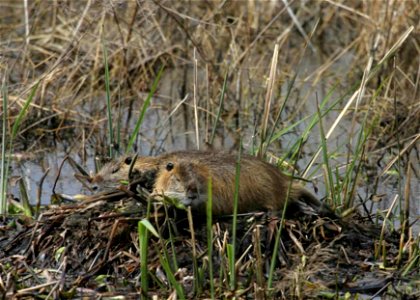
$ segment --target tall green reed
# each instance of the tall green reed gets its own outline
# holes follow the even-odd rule
[[[164,66],[162,65],[158,72],[156,77],[153,83],[150,91],[146,99],[143,104],[140,114],[139,118],[138,118],[134,129],[133,132],[130,137],[128,144],[126,148],[126,153],[132,151],[133,146],[140,130],[142,124],[147,110],[150,105],[151,101],[152,98],[157,89],[158,85],[159,82],[164,69]]]
[[[232,223],[232,243],[227,245],[227,251],[229,263],[229,269],[230,275],[229,279],[230,283],[230,289],[233,290],[236,288],[236,278],[235,259],[236,249],[237,227],[238,203],[239,199],[240,179],[241,166],[242,144],[242,139],[239,143],[239,148],[237,157],[235,179],[235,187],[233,212]]]
[[[4,81],[2,87],[3,105],[4,115],[2,124],[3,124],[2,136],[3,142],[2,148],[1,177],[1,188],[0,195],[1,207],[0,214],[6,214],[8,209],[7,198],[6,199],[7,191],[7,183],[8,171],[12,155],[13,147],[13,142],[16,137],[18,133],[24,117],[25,116],[34,97],[41,81],[37,81],[32,88],[30,93],[14,122],[11,131],[10,136],[8,141],[7,136],[6,130],[7,126],[8,108],[7,87]],[[9,145],[7,158],[6,155],[6,150],[5,146],[8,142]],[[29,206],[29,204],[25,204],[25,206]]]
[[[142,292],[142,298],[147,300],[147,294],[149,286],[148,269],[147,258],[148,254],[149,240],[149,232],[153,234],[155,237],[160,238],[158,233],[148,219],[143,219],[138,222],[139,249],[140,255],[140,262],[141,274],[140,276]]]
[[[209,177],[208,182],[208,198],[206,204],[206,218],[207,224],[206,222],[207,230],[207,245],[208,251],[207,253],[208,257],[209,273],[210,291],[211,299],[215,299],[214,279],[213,270],[213,264],[212,260],[213,252],[213,238],[212,221],[213,223],[212,216],[212,205],[213,201],[212,194],[213,196],[212,189],[212,179],[213,178]]]
[[[1,166],[0,164],[1,169],[0,178],[1,182],[0,191],[0,214],[5,214],[7,210],[7,198],[6,200],[7,183],[8,163],[6,160],[6,155],[7,133],[8,106],[7,88],[4,79],[2,85],[1,92],[3,100],[2,130],[2,134],[1,157]]]

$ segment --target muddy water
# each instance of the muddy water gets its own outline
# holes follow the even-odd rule
[[[192,88],[187,90],[187,94],[180,96],[180,87],[184,78],[176,71],[168,70],[162,79],[158,97],[154,98],[151,106],[148,110],[143,124],[138,150],[139,155],[149,155],[167,151],[182,149],[196,149]],[[69,163],[65,163],[58,179],[58,170],[65,156],[64,147],[59,144],[57,148],[44,151],[25,160],[14,161],[11,174],[15,177],[21,176],[25,183],[31,199],[36,200],[39,181],[47,168],[51,168],[43,184],[41,199],[42,204],[49,204],[54,184],[57,180],[56,192],[71,195],[90,192],[73,177],[76,172]],[[296,82],[296,86],[281,119],[286,121],[290,115],[295,115],[293,122],[315,114],[317,110],[317,98],[320,103],[328,92],[327,83],[315,83],[310,75],[319,67],[314,58],[308,58],[304,63]],[[379,213],[389,207],[396,196],[403,191],[406,184],[406,178],[399,178],[391,173],[381,176],[378,182],[378,188],[374,190],[374,177],[381,173],[381,168],[377,167],[371,174],[363,174],[364,178],[360,178],[355,203],[359,203],[358,198],[365,200],[373,194],[383,194],[382,201],[373,203],[368,200],[367,207]],[[330,165],[337,169],[340,175],[344,173],[347,160],[348,144],[352,119],[351,113],[344,118],[328,141],[328,152],[344,153],[330,160]],[[242,116],[241,121],[244,148],[251,149],[255,141],[253,136],[255,115],[262,115],[262,110],[251,104],[252,99],[241,103],[251,108],[251,112]],[[420,215],[420,182],[416,175],[420,173],[419,163],[413,150],[411,156],[415,169],[410,181],[410,210],[412,222]],[[309,123],[309,118],[290,133],[281,137],[281,141],[273,143],[269,151],[276,155],[282,154],[282,149],[288,149],[298,139]],[[317,150],[320,144],[319,128],[316,126],[303,148],[303,154],[298,163],[299,170],[303,170],[309,163],[312,156]],[[203,149],[203,141],[207,139],[211,130],[206,124],[207,96],[202,96],[199,100],[199,122],[201,145]],[[229,149],[235,146],[235,135],[225,129],[219,129],[215,142],[215,149]],[[310,173],[321,199],[326,193],[322,171],[318,168],[323,159],[321,154]],[[70,152],[71,157],[92,172],[95,170],[93,146],[88,152],[87,160],[83,161],[77,152]],[[328,131],[346,102],[338,103],[337,110],[332,110],[323,120],[324,131]],[[344,69],[351,64],[352,56],[348,55],[336,63],[336,70]],[[18,186],[11,186],[10,191],[15,197],[20,198]],[[343,91],[338,88],[331,97],[331,102],[342,95]],[[260,82],[258,89],[260,97],[265,91],[264,82]],[[206,82],[205,71],[199,73],[200,82]],[[287,85],[283,84],[281,91],[282,96],[286,94]],[[132,117],[129,128],[134,128],[135,121]],[[187,106],[176,106],[184,99]],[[353,131],[357,133],[360,125],[356,123]],[[415,231],[420,233],[420,224],[416,224]],[[191,68],[187,81],[192,82],[189,78],[194,73]],[[128,112],[123,109],[123,117]],[[283,101],[281,97],[275,101]],[[103,128],[107,127],[104,120]],[[341,84],[345,84],[343,77]]]

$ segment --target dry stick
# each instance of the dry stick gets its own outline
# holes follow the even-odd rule
[[[56,292],[57,288],[59,290],[61,289],[60,286],[63,287],[64,285],[66,275],[67,257],[68,256],[64,256],[63,259],[62,263],[61,263],[56,271],[58,272],[61,271],[60,281],[59,279],[53,287],[52,287],[50,291],[46,297],[46,299],[50,299],[50,297],[52,298],[53,293]],[[54,297],[55,299],[58,297]],[[66,251],[62,252],[65,253],[65,252]]]
[[[420,133],[416,135],[415,135],[412,141],[400,151],[398,155],[393,158],[386,166],[379,176],[380,177],[382,176],[389,171],[389,170],[398,159],[400,155],[401,156],[406,152],[411,149],[412,146],[416,145],[417,140],[419,140],[420,138]]]
[[[26,56],[31,56],[26,52],[28,51],[30,39],[29,38],[30,31],[29,26],[29,17],[28,6],[28,2],[27,0],[23,0],[24,6],[24,15],[25,31],[25,35],[24,40],[25,38],[25,43],[23,51],[21,53],[23,54],[21,58],[22,60],[22,65],[24,65],[26,58]],[[28,78],[27,75],[26,77],[25,75],[25,82]],[[14,64],[14,66],[17,62],[17,59]],[[14,67],[10,68],[13,69],[14,69]]]
[[[378,247],[375,254],[375,257],[378,257],[382,246],[382,242],[384,238],[385,231],[385,227],[391,213],[396,203],[399,198],[399,195],[395,195],[394,199],[391,205],[388,209],[387,213],[383,221],[383,222],[379,239]]]
[[[59,280],[55,280],[50,282],[49,282],[37,285],[38,286],[32,286],[28,288],[20,289],[22,290],[17,290],[15,295],[13,296],[19,298],[19,294],[20,295],[31,292],[48,287],[54,285],[59,282]]]
[[[111,231],[110,236],[108,239],[108,241],[102,258],[102,262],[106,262],[108,258],[108,256],[112,242],[115,236],[116,232],[119,227],[121,221],[122,220],[118,219],[114,221]]]
[[[197,261],[197,253],[196,246],[195,233],[193,223],[193,219],[192,215],[191,206],[188,206],[187,214],[188,218],[189,227],[191,235],[192,251],[193,259],[194,277],[195,275],[194,285],[194,289],[197,293],[199,287],[195,285],[198,283],[200,279],[198,277],[199,275]]]
[[[24,7],[25,25],[25,47],[28,47],[29,45],[29,19],[28,4],[28,0],[24,0]]]
[[[185,15],[180,14],[180,13],[162,5],[159,0],[152,0],[155,4],[164,10],[169,16],[171,18],[174,20],[185,34],[187,38],[193,45],[197,50],[201,57],[206,63],[210,63],[210,61],[207,57],[207,56],[203,50],[200,46],[199,42],[196,41],[190,33],[188,29],[178,18],[178,17],[182,17],[183,21],[185,19]]]
[[[287,0],[282,0],[286,8],[289,15],[293,22],[296,26],[298,30],[301,34],[305,40],[305,41],[309,46],[314,53],[317,51],[310,41],[309,37],[308,36],[305,32],[302,26],[294,13],[290,7],[289,2],[288,4]]]
[[[353,102],[362,90],[362,86],[356,90],[350,98],[345,106],[338,116],[328,132],[325,137],[326,140],[328,140],[334,131],[338,124],[347,112]],[[400,38],[383,57],[378,63],[377,66],[379,66],[391,56],[402,44],[406,40],[410,34],[414,30],[414,26],[411,26]],[[320,148],[312,158],[305,171],[302,177],[306,177],[311,167],[323,149]],[[378,68],[376,66],[367,76],[365,84],[371,79],[376,72]]]
[[[197,150],[200,150],[199,131],[198,124],[198,118],[197,99],[197,94],[198,80],[198,76],[197,71],[198,73],[197,67],[198,61],[196,55],[196,49],[195,47],[193,52],[194,66],[194,75],[193,94],[194,110],[195,124],[195,128],[196,142]]]
[[[208,144],[209,142],[209,138],[210,120],[210,98],[209,93],[210,95],[209,88],[209,70],[208,66],[210,66],[206,63],[205,67],[206,81],[206,105],[205,124],[205,143]]]
[[[160,124],[157,127],[161,129],[157,135],[158,136],[162,136],[163,133],[166,128],[167,128],[166,124],[171,121],[171,118],[179,108],[180,106],[184,104],[187,99],[188,101],[189,94],[186,94],[186,95],[175,107],[169,114],[167,118]],[[172,129],[168,130],[161,140],[159,145],[156,145],[157,149],[157,150],[162,149],[163,144],[168,140],[168,136],[172,135],[171,134],[171,130]],[[171,124],[167,127],[171,128],[172,128]]]
[[[167,123],[168,123],[170,119],[176,112],[182,104],[184,104],[185,101],[188,100],[189,94],[185,94],[187,95],[179,102],[178,103],[175,107],[169,114],[167,118],[163,121],[161,125],[160,125],[157,127],[164,128],[165,128]]]
[[[317,83],[325,71],[329,69],[330,67],[347,53],[348,53],[353,46],[360,40],[360,37],[356,37],[352,42],[339,52],[334,52],[331,56],[327,58],[327,61],[317,68],[311,73],[306,77],[303,80],[304,82],[309,81],[312,77],[316,77],[311,81],[313,81],[312,88]]]
[[[64,163],[68,158],[69,160],[69,155],[66,155],[63,160],[61,164],[60,165],[58,172],[58,173],[54,182],[54,184],[52,190],[53,194],[56,194],[55,189],[58,181],[61,174],[62,169],[64,165]]]
[[[419,96],[416,96],[419,90],[420,82],[420,63],[418,66],[417,76],[416,78],[415,85],[414,96],[417,97]]]
[[[248,52],[261,37],[271,26],[283,13],[286,9],[286,7],[285,7],[275,16],[273,18],[258,34],[254,40],[251,43],[241,54],[235,61],[230,69],[234,70],[239,62],[241,61]]]
[[[271,64],[270,72],[266,95],[265,98],[265,103],[262,123],[260,147],[259,151],[259,155],[261,158],[264,154],[263,147],[265,141],[270,111],[272,95],[273,95],[274,84],[275,80],[276,71],[278,60],[279,45],[275,43],[275,46]]]
[[[30,235],[29,241],[23,253],[25,253],[27,256],[27,253],[29,250],[33,245],[32,243],[35,237],[35,235],[37,231],[43,217],[43,213],[41,213],[37,219],[37,220],[32,230],[31,237]],[[26,259],[28,258],[26,257],[25,257]]]
[[[403,231],[406,235],[408,238],[408,231],[409,227],[408,226],[410,214],[410,197],[411,177],[411,167],[412,163],[410,158],[409,161],[407,165],[406,180],[404,195],[405,200],[404,205],[404,220],[402,233]],[[405,231],[404,229],[405,226]]]
[[[329,3],[345,10],[348,10],[351,14],[355,14],[360,16],[364,18],[370,22],[372,24],[370,25],[376,26],[375,22],[371,20],[370,16],[367,15],[362,13],[361,12],[343,4],[336,2],[334,2],[330,0],[323,0]]]
[[[400,202],[401,206],[400,207],[400,214],[402,215],[401,228],[400,242],[399,247],[399,252],[397,258],[397,266],[401,266],[402,257],[403,253],[404,247],[405,242],[410,240],[409,232],[410,228],[409,224],[410,206],[410,192],[411,170],[411,160],[410,158],[407,164],[407,169],[405,178],[406,182],[404,192],[404,207],[402,207],[402,203]]]
[[[397,144],[396,142],[392,143],[389,143],[385,146],[381,148],[375,150],[369,153],[376,154],[381,152],[385,152],[383,151],[394,148]],[[404,143],[414,138],[414,139],[419,138],[420,133],[415,133],[417,134],[414,134],[401,140],[401,141],[399,142]]]
[[[36,207],[36,214],[38,214],[40,210],[41,201],[42,191],[44,181],[50,170],[50,168],[47,168],[47,169],[42,176],[39,183],[37,192]]]
[[[256,299],[262,299],[264,283],[264,282],[263,259],[261,249],[261,235],[260,231],[261,225],[257,225],[253,233],[254,250],[255,262],[255,269],[256,281],[257,285],[255,293]]]

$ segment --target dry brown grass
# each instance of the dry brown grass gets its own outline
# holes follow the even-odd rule
[[[275,43],[279,44],[279,55],[272,107],[271,121],[281,104],[287,84],[297,71],[299,76],[292,93],[288,115],[282,121],[286,123],[299,116],[307,102],[314,102],[314,92],[328,91],[334,83],[344,90],[356,79],[360,79],[370,53],[378,61],[410,25],[416,26],[418,3],[414,1],[372,1],[352,3],[331,0],[322,2],[291,1],[289,12],[281,1],[220,1],[196,2],[154,1],[28,1],[28,7],[24,6],[25,1],[3,1],[1,15],[1,70],[6,76],[12,108],[18,110],[26,94],[34,83],[42,78],[41,88],[32,106],[27,127],[23,129],[25,137],[36,141],[53,133],[55,137],[78,142],[83,133],[89,143],[103,140],[105,93],[102,42],[107,46],[109,58],[112,101],[115,107],[123,107],[123,138],[129,131],[127,118],[136,117],[138,109],[160,65],[166,65],[166,77],[153,107],[163,115],[171,111],[186,94],[190,96],[183,108],[173,115],[184,120],[175,133],[180,134],[194,128],[192,102],[194,53],[197,49],[198,69],[198,84],[197,88],[200,128],[212,125],[225,72],[229,72],[223,127],[237,137],[235,131],[248,132],[261,122],[267,78]],[[401,117],[399,124],[409,124],[418,129],[413,123],[418,114],[419,49],[418,32],[414,31],[398,51],[395,58],[386,62],[369,85],[366,95],[372,94],[386,77],[391,76],[385,92],[378,96],[373,110],[384,126],[389,123],[388,117],[393,115],[393,98],[398,100],[397,115]],[[166,139],[166,148],[173,148]],[[208,140],[208,133],[204,132],[204,140]],[[11,123],[16,113],[11,112]],[[311,45],[306,47],[308,37]],[[65,135],[71,129],[71,135]]]

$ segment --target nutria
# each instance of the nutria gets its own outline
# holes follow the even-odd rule
[[[195,157],[200,156],[201,152],[199,151],[181,151],[177,152],[173,152],[160,155],[155,157],[151,156],[124,156],[116,160],[111,161],[106,164],[94,175],[88,179],[91,189],[95,191],[101,191],[112,188],[116,188],[122,183],[130,181],[136,181],[140,180],[139,184],[147,189],[151,192],[155,180],[156,174],[160,168],[160,165],[164,162],[173,158],[178,158]],[[133,163],[132,169],[130,174],[130,167]]]
[[[184,153],[172,154],[160,156],[161,166],[154,187],[153,195],[159,197],[165,196],[176,199],[186,206],[191,206],[194,211],[204,213],[207,199],[207,192],[208,179],[212,177],[212,197],[213,201],[212,210],[214,215],[224,215],[233,213],[237,155],[233,153],[219,152],[203,152],[193,151],[188,156]],[[285,204],[288,190],[290,185],[288,208],[295,209],[306,214],[319,214],[327,216],[335,216],[331,209],[322,203],[311,193],[302,186],[296,183],[291,184],[291,178],[283,173],[276,167],[255,157],[247,155],[242,155],[240,165],[238,208],[239,213],[258,211],[281,211]]]
[[[96,174],[89,179],[89,181],[93,190],[105,190],[111,188],[115,188],[124,182],[135,180],[140,180],[140,184],[151,191],[154,183],[156,173],[159,169],[159,161],[157,157],[145,156],[138,157],[132,156],[125,156],[105,164]],[[130,174],[130,167],[133,162],[134,158],[135,160]]]

